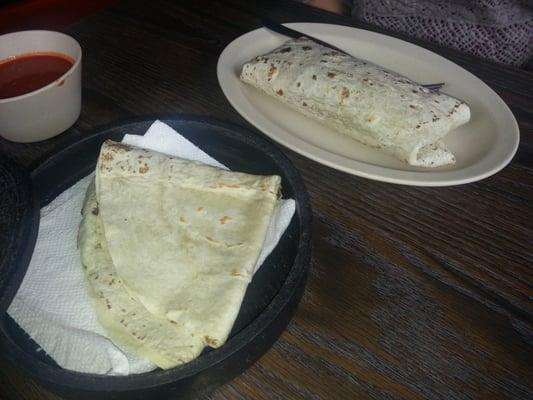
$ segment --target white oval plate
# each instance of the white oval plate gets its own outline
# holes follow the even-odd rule
[[[444,140],[457,159],[456,165],[431,169],[411,166],[334,131],[302,115],[271,97],[241,82],[239,76],[242,65],[253,57],[269,51],[286,41],[286,37],[261,28],[242,35],[227,46],[219,57],[217,68],[219,84],[232,106],[248,121],[272,139],[304,156],[333,168],[366,178],[400,184],[423,186],[443,186],[463,184],[479,180],[496,173],[509,163],[517,149],[519,141],[519,129],[514,116],[500,97],[477,77],[448,60],[419,46],[388,36],[364,30],[343,26],[315,23],[291,23],[286,25],[332,44],[359,58],[363,58],[400,73],[418,82],[424,83],[447,82],[442,91],[465,101],[470,107],[472,116],[470,122],[447,135]]]

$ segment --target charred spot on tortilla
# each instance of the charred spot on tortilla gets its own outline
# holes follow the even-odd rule
[[[210,337],[206,335],[205,337],[204,335],[204,339],[207,345],[211,347],[216,347],[218,345],[218,341],[217,340]]]
[[[109,145],[112,151],[116,152],[119,151],[130,151],[131,149],[132,148],[128,145],[122,143],[114,142],[110,140],[106,140],[105,144],[106,143],[110,143]]]
[[[348,88],[347,87],[343,87],[341,90],[341,98],[344,99],[348,98],[350,94],[350,92]]]
[[[221,224],[225,224],[233,219],[233,218],[228,216],[224,216],[219,220]]]
[[[277,71],[277,67],[273,64],[271,64],[267,73],[268,78],[269,82],[274,76]]]

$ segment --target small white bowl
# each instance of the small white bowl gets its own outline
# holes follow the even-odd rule
[[[23,31],[0,35],[0,60],[4,60],[14,56],[37,52],[51,52],[62,53],[74,59],[74,63],[70,69],[58,79],[43,87],[29,93],[14,97],[4,99],[0,99],[0,136],[12,141],[26,143],[40,141],[53,137],[63,132],[75,123],[79,116],[81,108],[81,64],[82,52],[79,43],[74,39],[62,33],[50,31],[34,30],[32,31]]]

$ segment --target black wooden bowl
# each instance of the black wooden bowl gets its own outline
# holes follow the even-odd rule
[[[37,346],[6,313],[0,321],[0,352],[18,367],[54,392],[77,399],[91,398],[128,399],[171,398],[190,398],[209,391],[238,375],[262,355],[275,341],[287,324],[302,294],[310,259],[311,211],[308,195],[301,177],[286,156],[268,140],[240,127],[205,118],[182,116],[174,116],[163,120],[206,152],[233,170],[257,174],[279,174],[282,178],[283,197],[296,199],[296,213],[278,245],[255,276],[248,288],[239,314],[228,341],[218,349],[205,351],[196,359],[180,367],[121,377],[79,373],[63,369],[41,351],[37,351]],[[120,141],[124,134],[144,134],[154,119],[142,119],[103,128],[58,152],[37,167],[32,173],[35,192],[42,208],[63,191],[94,170],[101,143],[108,138]]]

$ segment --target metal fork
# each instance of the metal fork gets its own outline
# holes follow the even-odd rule
[[[446,83],[441,82],[441,83],[426,84],[422,84],[420,85],[432,91],[437,91],[441,89],[445,84]]]

